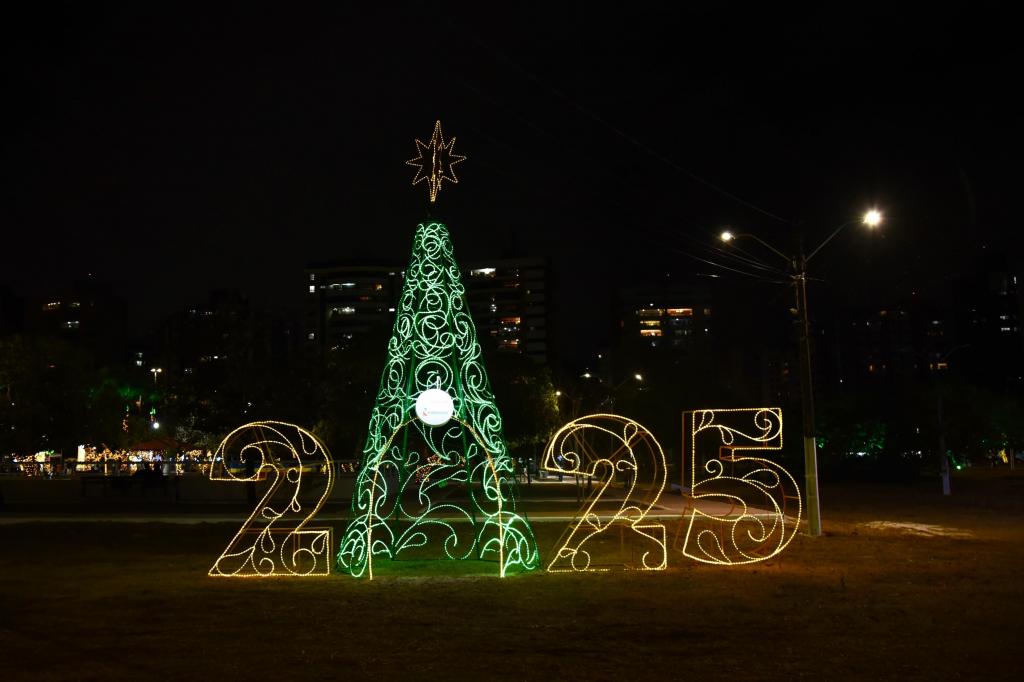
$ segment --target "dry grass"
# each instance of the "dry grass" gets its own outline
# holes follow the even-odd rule
[[[794,679],[946,679],[1017,679],[1024,559],[1024,476],[982,475],[956,480],[958,496],[946,501],[934,493],[938,485],[825,489],[826,538],[798,537],[780,560],[737,569],[700,566],[674,554],[665,573],[536,574],[500,579],[486,575],[443,576],[444,566],[411,564],[370,583],[341,576],[306,580],[214,580],[206,577],[207,567],[234,529],[226,524],[28,524],[0,526],[0,627],[0,679],[588,679]],[[916,534],[865,525],[873,521],[926,524],[970,533],[968,538]],[[535,523],[542,550],[548,550],[561,531],[561,523]]]

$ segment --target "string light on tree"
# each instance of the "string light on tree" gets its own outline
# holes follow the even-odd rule
[[[352,521],[344,535],[338,555],[339,567],[353,575],[371,577],[378,557],[394,560],[413,554],[454,559],[497,559],[501,576],[510,568],[533,569],[539,562],[536,541],[526,517],[518,513],[514,467],[502,434],[502,423],[487,376],[447,228],[441,223],[425,223],[418,226],[375,405],[370,416],[367,440],[352,502]]]
[[[343,537],[337,556],[339,567],[353,575],[373,578],[376,557],[394,560],[410,556],[456,559],[497,559],[500,577],[510,569],[531,570],[539,564],[537,544],[527,518],[518,511],[514,466],[502,435],[502,423],[484,366],[447,227],[439,222],[420,223],[415,235],[376,402],[370,416],[368,432],[352,502],[352,519]],[[452,167],[465,158],[453,152],[455,137],[445,143],[438,120],[428,145],[416,139],[418,157],[406,163],[419,168],[412,185],[427,181],[432,204],[445,181],[458,183]]]

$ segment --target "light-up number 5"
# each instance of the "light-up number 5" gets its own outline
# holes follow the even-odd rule
[[[663,570],[667,563],[665,526],[658,523],[644,523],[646,515],[657,502],[666,484],[666,461],[661,446],[645,427],[630,419],[612,414],[594,414],[572,421],[557,432],[546,448],[542,466],[546,471],[594,478],[594,489],[581,515],[559,539],[558,548],[547,570],[553,572],[609,570],[610,565],[598,566],[594,561],[598,536],[614,526],[629,529],[642,544],[638,560],[626,567],[643,570]],[[621,504],[613,514],[601,514],[598,505],[616,501]]]
[[[684,440],[683,457],[689,449],[692,456],[690,469],[693,510],[682,547],[683,555],[701,562],[715,564],[746,564],[765,560],[781,552],[793,538],[799,526],[801,511],[799,490],[793,477],[780,465],[763,457],[746,455],[749,450],[761,453],[782,450],[782,410],[776,407],[733,409],[704,409],[684,413],[683,424]],[[705,446],[700,457],[698,444]]]
[[[218,447],[210,474],[211,480],[255,483],[273,476],[268,488],[245,522],[210,569],[209,576],[222,577],[312,576],[330,574],[331,528],[306,528],[331,493],[334,479],[331,459],[325,447],[309,432],[295,425],[273,421],[249,423],[232,431]],[[309,480],[323,484],[323,490],[307,513],[303,513],[302,498],[310,496],[306,488],[320,488]]]

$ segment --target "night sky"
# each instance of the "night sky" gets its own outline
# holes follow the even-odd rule
[[[303,268],[308,261],[353,257],[407,258],[415,225],[427,215],[426,188],[411,188],[414,137],[427,138],[437,117],[468,161],[458,166],[459,186],[445,186],[434,214],[449,223],[460,260],[507,255],[551,255],[565,329],[600,344],[612,283],[644,275],[683,277],[718,273],[738,292],[772,291],[772,285],[694,259],[723,261],[707,249],[722,226],[757,234],[786,248],[799,229],[813,247],[837,225],[875,204],[888,216],[881,235],[848,228],[816,261],[820,297],[888,304],[941,287],[984,251],[1020,252],[1018,211],[1009,204],[1018,179],[1021,124],[1018,26],[999,10],[874,10],[860,3],[810,13],[736,6],[596,11],[586,2],[561,7],[496,5],[460,13],[423,2],[407,8],[307,14],[271,9],[206,7],[201,15],[136,5],[102,9],[81,4],[33,9],[6,21],[7,129],[3,147],[10,179],[0,284],[31,295],[90,271],[114,285],[142,327],[219,287],[236,287],[260,303],[298,311],[304,298]]]

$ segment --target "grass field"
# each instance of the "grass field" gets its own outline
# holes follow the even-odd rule
[[[780,559],[744,567],[704,567],[673,553],[668,571],[574,575],[537,573],[497,579],[494,564],[471,564],[448,576],[449,564],[403,562],[390,567],[371,583],[340,575],[310,579],[236,580],[207,578],[207,568],[236,528],[232,524],[42,523],[0,525],[0,680],[279,679],[637,679],[1019,679],[1024,565],[1024,476],[976,471],[954,481],[956,496],[942,500],[935,480],[915,485],[826,488],[823,493],[824,538],[797,537]],[[549,552],[565,522],[534,522],[542,552]]]

